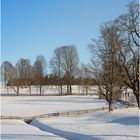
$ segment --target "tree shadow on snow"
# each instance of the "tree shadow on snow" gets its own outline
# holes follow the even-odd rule
[[[38,128],[44,131],[52,133],[61,137],[65,138],[69,140],[102,140],[99,138],[95,137],[92,135],[87,135],[79,133],[66,131],[58,129],[45,125],[41,124],[41,129],[39,126]]]
[[[109,123],[117,123],[125,125],[139,125],[139,117],[133,116],[129,117],[127,117],[117,118],[113,120],[108,122]]]
[[[100,135],[87,135],[79,133],[66,131],[57,129],[43,124],[41,124],[41,129],[39,126],[38,128],[44,131],[52,133],[61,137],[65,138],[69,140],[101,140],[105,138],[106,137],[115,137],[113,136],[118,137],[128,137],[137,138],[140,136],[132,135],[123,135],[125,134],[121,135],[120,134],[116,135],[112,134],[114,135],[105,134],[107,135],[98,134]],[[99,138],[100,137],[102,138]]]

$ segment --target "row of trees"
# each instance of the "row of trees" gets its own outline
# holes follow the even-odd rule
[[[138,107],[139,105],[139,68],[140,64],[139,63],[139,45],[140,41],[139,30],[139,4],[134,1],[133,1],[129,3],[128,8],[128,13],[122,15],[117,18],[113,21],[103,24],[100,29],[100,35],[98,39],[93,39],[91,45],[90,43],[89,47],[91,54],[91,59],[90,68],[93,73],[100,91],[100,94],[105,97],[109,104],[109,109],[111,112],[112,108],[112,104],[113,102],[122,91],[124,88],[128,88],[132,89],[134,95],[135,95],[137,101]]]
[[[50,61],[49,64],[52,71],[51,75],[47,75],[46,70],[46,62],[45,57],[41,55],[37,56],[35,61],[33,65],[31,65],[30,60],[21,58],[16,64],[14,67],[11,62],[7,61],[4,62],[1,67],[2,77],[2,81],[4,81],[4,85],[7,86],[11,86],[17,94],[18,96],[20,87],[29,87],[30,95],[31,93],[31,86],[33,85],[39,88],[40,94],[41,96],[42,92],[42,85],[56,85],[58,88],[59,94],[61,95],[65,94],[63,92],[63,86],[66,85],[67,87],[67,94],[70,95],[72,94],[72,85],[86,85],[85,89],[89,87],[87,86],[95,84],[95,83],[93,79],[90,74],[86,75],[86,78],[84,73],[89,73],[89,69],[87,72],[86,70],[88,69],[87,66],[83,65],[82,66],[80,70],[79,65],[79,60],[77,52],[76,47],[72,45],[68,45],[70,46],[65,46],[57,48],[54,52],[53,56]]]
[[[1,67],[3,77],[3,81],[5,81],[5,85],[10,85],[14,87],[15,92],[19,93],[19,86],[29,86],[30,90],[31,85],[39,86],[40,90],[40,96],[41,94],[43,84],[49,84],[51,83],[56,85],[59,87],[60,95],[63,95],[63,90],[62,86],[65,85],[67,86],[67,94],[72,94],[72,84],[91,85],[98,85],[99,89],[100,96],[104,97],[108,101],[109,105],[109,110],[112,111],[112,105],[113,101],[118,99],[122,92],[126,88],[131,88],[136,99],[139,107],[139,65],[139,43],[140,39],[139,34],[139,4],[133,1],[128,4],[128,12],[120,16],[114,20],[106,23],[101,26],[100,31],[100,36],[96,39],[92,39],[92,43],[88,47],[90,51],[91,55],[91,61],[88,66],[82,65],[80,69],[79,64],[79,60],[77,51],[74,45],[63,46],[56,49],[49,63],[52,73],[49,77],[46,74],[46,61],[43,55],[37,56],[36,60],[32,66],[28,59],[20,59],[14,67],[9,61],[4,62]],[[48,79],[48,81],[45,80]]]
[[[27,86],[29,86],[30,90],[30,94],[31,92],[31,85],[35,85],[40,87],[40,95],[41,93],[41,87],[43,83],[43,79],[45,75],[46,61],[44,57],[45,56],[40,55],[36,57],[36,61],[34,62],[33,67],[31,64],[29,59],[25,59],[21,58],[16,64],[14,67],[11,62],[7,61],[3,62],[2,66],[1,64],[1,69],[2,81],[3,81],[5,86],[9,86],[13,87],[14,91],[18,94],[19,94],[19,91],[20,87]]]

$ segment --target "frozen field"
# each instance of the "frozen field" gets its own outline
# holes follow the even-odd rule
[[[1,139],[4,140],[47,140],[45,139],[50,140],[63,140],[65,139],[61,137],[48,132],[41,131],[41,130],[33,126],[27,124],[23,121],[17,120],[2,120],[1,123],[2,127],[1,128]]]
[[[115,110],[114,112],[102,111],[81,116],[73,117],[54,117],[45,119],[41,119],[32,121],[31,125],[29,125],[19,120],[2,120],[1,122],[2,126],[1,135],[2,140],[65,140],[118,140],[139,140],[139,110],[135,108],[131,109],[127,109]]]
[[[71,111],[75,110],[86,109],[90,109],[100,107],[107,106],[106,101],[104,100],[100,100],[99,101],[98,96],[94,96],[88,95],[90,96],[11,96],[1,96],[1,115],[6,116],[31,116],[43,114],[59,112]]]
[[[116,110],[113,112],[102,111],[83,116],[73,117],[55,117],[47,119],[33,120],[32,125],[36,126],[41,129],[43,130],[57,135],[70,140],[139,140],[139,113],[138,109],[123,109],[121,110]]]
[[[115,110],[112,112],[105,111],[101,111],[82,116],[64,117],[55,117],[43,119],[40,119],[32,121],[31,125],[26,124],[23,120],[1,120],[1,139],[4,140],[65,140],[123,140],[139,140],[139,111],[136,107],[132,109],[127,109]],[[102,99],[98,99],[98,96],[94,95],[83,96],[81,95],[75,95],[70,96],[1,96],[1,115],[6,116],[11,116],[30,117],[43,114],[61,112],[73,111],[87,109],[91,109],[95,108],[108,106],[106,101]],[[25,91],[23,89],[23,94]],[[11,92],[13,95],[12,91]]]
[[[59,93],[59,89],[58,87],[53,85],[48,85],[50,86],[42,86],[42,95],[55,95],[53,94],[58,95]],[[86,90],[85,86],[72,85],[72,90],[73,94],[86,94]],[[1,94],[9,94],[14,95],[16,94],[13,89],[12,87],[4,88],[6,87],[0,87],[1,91]],[[88,89],[88,94],[97,94],[98,88],[97,86],[89,86],[87,87],[91,89]],[[25,87],[21,88],[20,87],[19,94],[30,95],[30,91],[28,87],[25,88]],[[37,88],[39,87],[31,86],[31,94],[34,94],[39,95],[39,90],[41,89]],[[67,88],[66,86],[62,86],[63,90],[63,93],[67,93]]]

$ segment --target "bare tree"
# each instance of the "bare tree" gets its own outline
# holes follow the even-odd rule
[[[6,61],[5,60],[1,66],[1,79],[4,83],[5,87],[8,85],[8,81],[9,82],[14,78],[15,74],[15,69],[13,65],[10,63],[12,62]]]
[[[78,73],[79,68],[78,70],[78,68],[79,60],[77,51],[75,46],[71,45],[67,45],[69,46],[64,46],[60,48],[60,50],[61,54],[60,54],[62,59],[61,61],[61,65],[64,73],[65,81],[67,85],[67,94],[72,94],[72,80]]]
[[[116,27],[118,28],[118,31],[121,35],[121,37],[123,41],[123,46],[121,50],[120,51],[120,57],[119,61],[121,65],[120,66],[120,72],[122,76],[123,77],[124,77],[122,71],[124,71],[127,78],[123,78],[123,80],[126,85],[131,89],[132,89],[137,101],[138,106],[139,108],[139,79],[140,81],[139,74],[139,65],[140,67],[139,60],[139,46],[140,41],[139,30],[139,4],[134,1],[133,1],[129,3],[128,8],[128,13],[122,15],[115,20]]]
[[[13,88],[12,84],[13,86],[13,79],[14,79],[16,74],[15,69],[15,68],[12,64],[12,63],[8,61],[4,61],[2,65],[1,66],[1,80],[3,84],[3,81],[6,88],[7,86],[7,94],[8,92],[8,86],[12,86]]]
[[[18,76],[17,71],[17,70],[10,62],[6,61],[2,64],[1,69],[4,77],[5,85],[11,86],[13,88],[14,92],[16,92],[17,95],[19,95],[19,90],[21,82],[21,81]]]
[[[83,93],[87,93],[85,94],[88,95],[88,91],[92,89],[90,88],[92,84],[93,86],[93,78],[91,70],[89,69],[87,65],[83,64],[82,63],[81,68],[79,74],[80,79],[81,77],[80,86],[82,86],[83,90]]]
[[[20,78],[21,84],[20,82],[21,86],[28,86],[28,83],[30,79],[31,71],[31,65],[29,60],[27,59],[25,59],[21,58],[16,64],[17,72],[19,80]]]
[[[17,82],[21,82],[19,83],[21,87],[23,86],[27,87],[28,85],[29,89],[30,95],[31,93],[32,76],[32,67],[30,63],[30,60],[29,59],[25,59],[21,58],[16,64],[17,74],[17,79],[19,80],[16,80],[16,84]]]
[[[62,85],[65,83],[67,86],[67,94],[72,94],[72,80],[78,72],[78,66],[79,60],[77,52],[76,47],[72,45],[67,45],[69,46],[63,46],[59,48],[58,48],[54,51],[54,55],[50,62],[50,64],[53,74],[57,75],[59,78],[59,80],[60,94],[62,94]],[[62,80],[63,78],[63,82]]]
[[[15,71],[15,77],[14,78],[10,80],[10,84],[14,91],[17,95],[18,97],[20,90],[21,83],[20,85],[21,82],[21,79],[19,79],[17,73],[17,68]]]
[[[60,95],[64,94],[63,93],[63,88],[62,87],[64,83],[62,80],[62,78],[64,75],[62,67],[62,63],[61,50],[62,49],[58,48],[54,51],[54,54],[51,60],[50,61],[50,65],[53,75],[54,75],[59,78],[56,79],[58,80],[57,84],[58,82],[57,87],[58,85]]]
[[[113,101],[116,100],[116,94],[121,92],[122,87],[121,82],[121,78],[118,74],[118,69],[117,65],[118,59],[118,53],[120,49],[120,45],[121,41],[118,36],[116,27],[111,23],[107,23],[102,26],[100,31],[101,33],[101,35],[99,39],[97,40],[93,40],[93,42],[90,46],[90,51],[92,55],[90,68],[93,72],[93,74],[97,83],[99,89],[100,95],[104,96],[107,101],[108,101],[109,105],[109,111],[111,111],[113,110],[112,105]]]
[[[36,61],[34,62],[33,69],[33,73],[34,81],[37,87],[38,86],[39,86],[40,92],[40,96],[42,93],[42,86],[44,82],[44,79],[46,71],[46,61],[44,56],[40,55],[36,57]]]
[[[33,68],[31,64],[29,62],[28,69],[27,82],[26,82],[29,88],[29,92],[31,95],[31,87],[33,83],[34,85],[33,80]]]

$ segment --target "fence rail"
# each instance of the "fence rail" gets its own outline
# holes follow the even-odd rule
[[[23,120],[27,123],[29,123],[34,120],[37,119],[42,118],[46,118],[60,116],[73,116],[84,115],[86,114],[95,112],[103,110],[107,110],[109,108],[107,107],[99,107],[101,108],[90,109],[82,110],[72,111],[66,112],[62,112],[58,113],[60,112],[53,113],[43,114],[30,117],[26,117],[12,116],[0,116],[1,120],[8,119],[12,120],[15,119],[19,120]],[[130,106],[116,107],[116,106],[112,108],[117,109],[132,108],[137,106]]]

